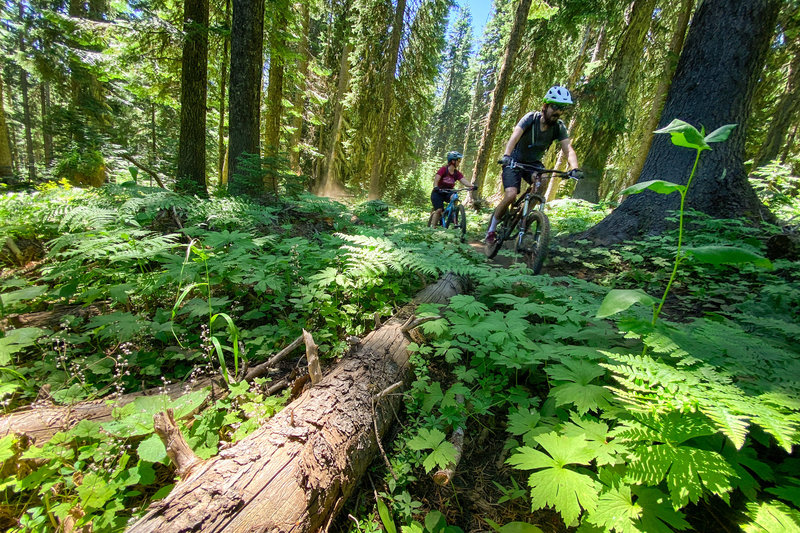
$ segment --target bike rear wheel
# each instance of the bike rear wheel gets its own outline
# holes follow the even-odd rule
[[[454,218],[452,222],[454,228],[458,231],[461,243],[465,241],[466,229],[466,216],[465,209],[463,205],[458,205],[454,213]]]
[[[536,274],[540,274],[548,252],[550,233],[550,227],[549,220],[543,212],[534,209],[527,217],[525,223],[526,228],[525,232],[517,244],[517,250],[523,257],[527,266]]]

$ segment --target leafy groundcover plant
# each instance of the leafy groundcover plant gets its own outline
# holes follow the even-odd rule
[[[800,266],[789,261],[769,262],[758,254],[759,242],[735,221],[699,221],[690,232],[684,225],[683,202],[677,235],[647,246],[672,261],[658,262],[667,274],[658,278],[627,245],[605,252],[606,265],[629,273],[638,268],[643,280],[664,280],[660,300],[641,289],[608,289],[573,278],[531,277],[522,268],[497,272],[490,268],[475,276],[476,293],[452,298],[449,307],[419,310],[441,318],[420,326],[432,342],[414,344],[416,372],[409,405],[411,423],[398,439],[385,480],[384,498],[391,503],[395,518],[410,527],[425,505],[411,496],[421,477],[454,459],[453,447],[445,437],[463,426],[469,435],[498,430],[496,419],[504,416],[511,473],[498,469],[492,482],[524,472],[529,489],[521,494],[509,480],[497,496],[508,505],[526,498],[532,514],[524,521],[504,524],[488,514],[474,519],[473,527],[492,527],[501,531],[537,531],[549,521],[546,509],[557,512],[565,525],[583,532],[664,532],[682,530],[800,531],[800,461],[794,454],[800,439],[800,353],[794,340],[800,315]],[[711,142],[723,142],[733,126],[726,126],[706,136],[684,122],[676,121],[658,133],[669,133],[677,145],[697,150],[698,158]],[[686,186],[659,182],[641,183],[628,191],[680,192],[684,201],[694,170]],[[450,506],[437,507],[449,517],[459,515],[458,493],[479,483],[470,477],[450,493]],[[666,319],[673,301],[700,313],[677,322]],[[688,238],[707,244],[685,247]],[[733,244],[746,232],[746,246]],[[717,223],[727,231],[711,230]]]

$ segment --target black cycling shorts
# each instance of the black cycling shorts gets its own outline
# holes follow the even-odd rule
[[[523,169],[519,167],[503,166],[502,175],[503,188],[506,189],[511,187],[516,188],[519,193],[520,190],[521,183],[523,179],[529,184],[532,182],[532,172]],[[538,161],[531,163],[526,163],[526,165],[539,166],[544,167],[540,161]]]
[[[435,188],[431,194],[431,199],[433,206],[434,210],[443,209],[445,201],[449,202],[454,190],[448,190],[444,192],[440,189],[438,192]]]

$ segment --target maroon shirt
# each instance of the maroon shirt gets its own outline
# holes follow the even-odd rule
[[[456,169],[454,174],[450,174],[448,169],[449,165],[445,165],[438,170],[436,174],[441,177],[438,187],[444,189],[453,189],[456,182],[464,178],[463,174],[458,170]]]

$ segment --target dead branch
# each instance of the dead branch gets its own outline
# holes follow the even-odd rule
[[[186,441],[176,423],[173,410],[170,408],[165,412],[161,412],[154,415],[154,431],[162,440],[166,448],[167,454],[172,462],[176,465],[177,473],[179,477],[183,478],[187,477],[193,468],[202,463],[201,459],[195,455],[193,451]]]
[[[306,347],[306,357],[308,364],[308,368],[311,379],[312,385],[315,385],[321,381],[323,376],[321,370],[321,366],[318,355],[318,348],[311,334],[304,329],[303,330],[303,336]]]

